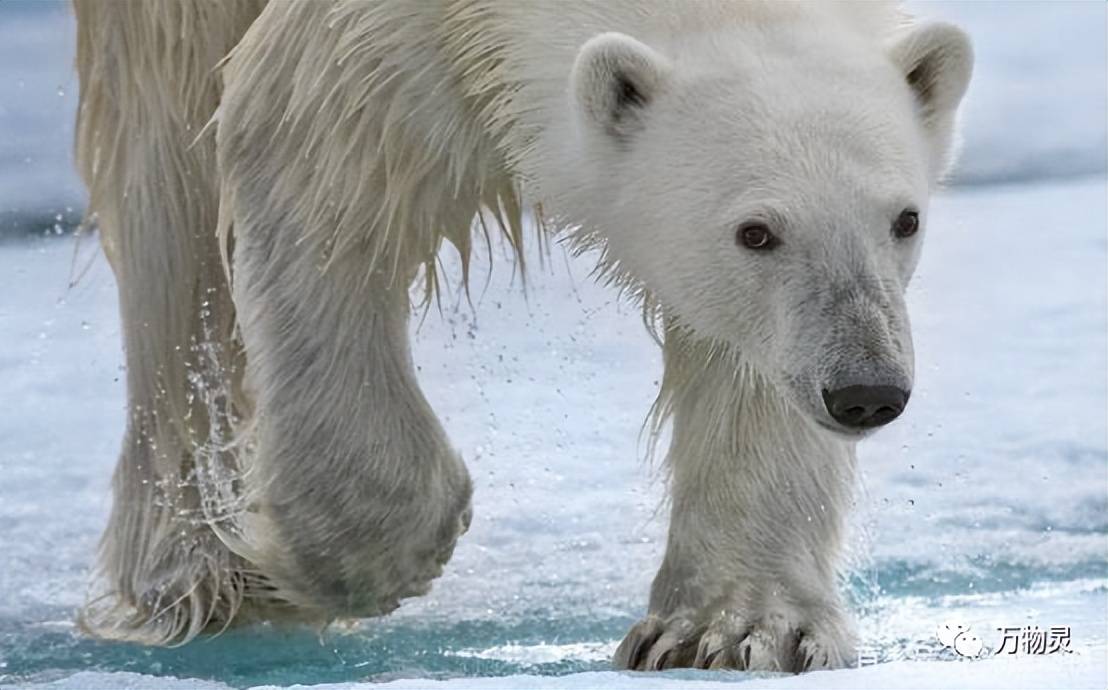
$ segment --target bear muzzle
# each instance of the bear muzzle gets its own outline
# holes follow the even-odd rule
[[[897,418],[903,411],[910,396],[910,391],[893,385],[849,385],[834,390],[822,389],[822,398],[829,414],[837,423],[851,430],[865,430],[885,425]]]

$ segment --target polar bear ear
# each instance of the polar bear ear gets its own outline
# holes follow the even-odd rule
[[[955,111],[967,89],[973,69],[973,51],[970,39],[962,30],[951,24],[936,22],[915,27],[892,46],[891,53],[892,60],[901,70],[917,99],[924,124],[934,131],[949,127]]]
[[[643,126],[642,116],[668,80],[671,70],[669,61],[650,47],[624,34],[611,32],[599,34],[587,41],[578,52],[571,75],[571,91],[578,107],[586,120],[617,139],[625,139]]]

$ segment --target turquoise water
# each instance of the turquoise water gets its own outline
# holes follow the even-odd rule
[[[438,679],[521,675],[560,675],[609,670],[606,654],[635,620],[629,616],[588,618],[560,616],[556,610],[521,613],[517,622],[429,620],[395,622],[388,619],[364,622],[354,630],[329,630],[319,633],[303,628],[278,629],[268,624],[239,629],[176,648],[149,648],[136,645],[94,641],[76,634],[67,621],[0,624],[0,683],[38,683],[63,678],[80,671],[117,672],[218,681],[237,688],[360,681],[379,682],[402,678]],[[923,608],[940,617],[945,597],[976,591],[979,604],[991,594],[1001,593],[1013,615],[1018,610],[1019,592],[1044,583],[1062,584],[1105,579],[1108,561],[1102,559],[1062,569],[1029,570],[997,563],[974,574],[936,571],[904,563],[893,563],[877,570],[853,575],[848,585],[854,609],[863,617],[863,646],[873,651],[878,661],[893,661],[923,644],[942,654],[931,638],[886,634],[897,625],[881,625],[908,613],[900,609],[908,598],[923,602]],[[1108,585],[1085,587],[1076,598],[1078,608],[1108,606]],[[751,675],[737,672],[684,672],[687,679],[745,680]],[[1095,627],[1096,615],[1075,620],[1070,610],[1066,621],[1084,634]],[[1066,612],[1066,594],[1053,596],[1053,609]]]
[[[488,622],[430,621],[413,626],[392,624],[386,621],[367,625],[357,633],[326,633],[321,636],[307,630],[276,630],[269,626],[234,631],[176,649],[152,649],[133,645],[104,643],[85,639],[68,630],[45,630],[39,625],[0,631],[6,666],[0,676],[5,682],[54,680],[78,671],[124,671],[149,675],[216,680],[235,687],[328,683],[362,680],[378,681],[404,677],[445,678],[464,676],[504,676],[525,673],[556,675],[610,669],[606,661],[566,659],[550,663],[512,662],[466,656],[467,652],[512,644],[521,646],[615,639],[633,622],[630,618],[595,620],[532,618],[513,625]]]

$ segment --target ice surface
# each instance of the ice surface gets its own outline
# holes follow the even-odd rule
[[[430,596],[409,602],[393,616],[343,631],[252,629],[171,651],[102,644],[78,638],[69,621],[84,592],[92,551],[108,505],[108,482],[123,422],[123,384],[111,274],[91,243],[60,238],[0,246],[0,331],[7,336],[0,367],[7,412],[0,419],[0,554],[0,674],[21,682],[49,681],[83,669],[216,680],[235,686],[423,678],[563,674],[605,671],[611,648],[646,604],[647,587],[662,554],[665,523],[661,483],[636,454],[636,440],[661,372],[658,351],[643,331],[637,311],[585,279],[590,258],[568,259],[556,248],[545,267],[534,266],[525,301],[505,261],[474,286],[474,305],[448,302],[417,327],[416,357],[429,397],[470,466],[476,485],[474,524]],[[1104,672],[1108,513],[1105,490],[1106,455],[1105,182],[1100,180],[956,191],[935,200],[924,259],[909,294],[917,346],[917,385],[906,417],[860,447],[865,476],[857,510],[849,592],[862,621],[863,649],[875,662],[909,658],[921,644],[935,654],[934,629],[949,617],[967,621],[995,650],[1002,625],[1072,626],[1074,656],[953,661],[848,670],[840,683],[905,681],[931,673],[943,687],[997,676],[1013,687],[1054,685],[1064,671],[1081,683]],[[693,674],[679,677],[742,681],[744,674]]]
[[[445,680],[409,679],[373,683],[340,683],[312,686],[317,690],[515,690],[523,689],[570,690],[603,688],[615,690],[674,690],[678,688],[705,690],[820,688],[827,690],[856,690],[860,688],[901,688],[905,690],[969,687],[978,690],[1018,690],[1022,688],[1103,688],[1104,649],[1093,653],[1094,658],[1054,657],[1043,659],[984,660],[971,662],[894,662],[866,668],[814,673],[801,676],[756,675],[733,672],[709,673],[670,672],[647,674],[589,672],[566,676],[515,675],[496,678],[458,678]],[[148,687],[152,679],[138,674],[120,673],[105,674],[82,672],[65,679],[40,686],[40,690],[128,690]],[[158,678],[158,687],[167,690],[225,690],[228,686],[218,683]],[[259,686],[254,690],[272,690],[278,686]]]
[[[6,236],[48,233],[80,213],[81,191],[69,161],[76,82],[71,72],[72,24],[59,3],[0,2],[0,538],[0,684],[79,688],[154,687],[209,688],[390,681],[398,687],[614,687],[710,687],[714,684],[805,687],[1104,687],[1108,559],[1108,383],[1106,330],[1105,53],[1103,4],[917,4],[916,11],[961,22],[975,37],[979,63],[967,107],[962,181],[1038,180],[1032,184],[957,189],[936,199],[923,260],[910,294],[917,353],[917,384],[906,416],[860,448],[865,477],[859,494],[847,587],[860,622],[864,653],[876,666],[797,677],[756,678],[740,673],[612,674],[609,653],[642,609],[664,546],[666,519],[658,473],[643,463],[635,443],[661,374],[660,355],[642,329],[637,310],[588,282],[589,258],[568,259],[557,249],[543,268],[534,260],[526,301],[500,248],[488,285],[476,281],[473,310],[464,300],[448,301],[419,328],[415,354],[428,395],[469,465],[476,487],[474,524],[430,596],[406,603],[394,616],[318,636],[314,631],[254,628],[170,651],[97,643],[76,636],[71,620],[85,593],[95,546],[109,507],[109,482],[123,427],[124,383],[113,279],[93,240],[68,237],[2,242]],[[934,628],[952,617],[968,623],[995,650],[999,626],[1071,626],[1074,655],[998,657],[958,662],[934,642]],[[1049,181],[1092,172],[1085,180]]]

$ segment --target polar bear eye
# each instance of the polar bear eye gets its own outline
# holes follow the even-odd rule
[[[780,243],[765,224],[758,222],[753,222],[742,225],[737,232],[737,241],[743,246],[752,250],[770,250],[775,248]]]
[[[919,224],[918,212],[909,209],[903,210],[893,224],[892,231],[895,237],[900,238],[906,238],[910,237],[918,232]]]

